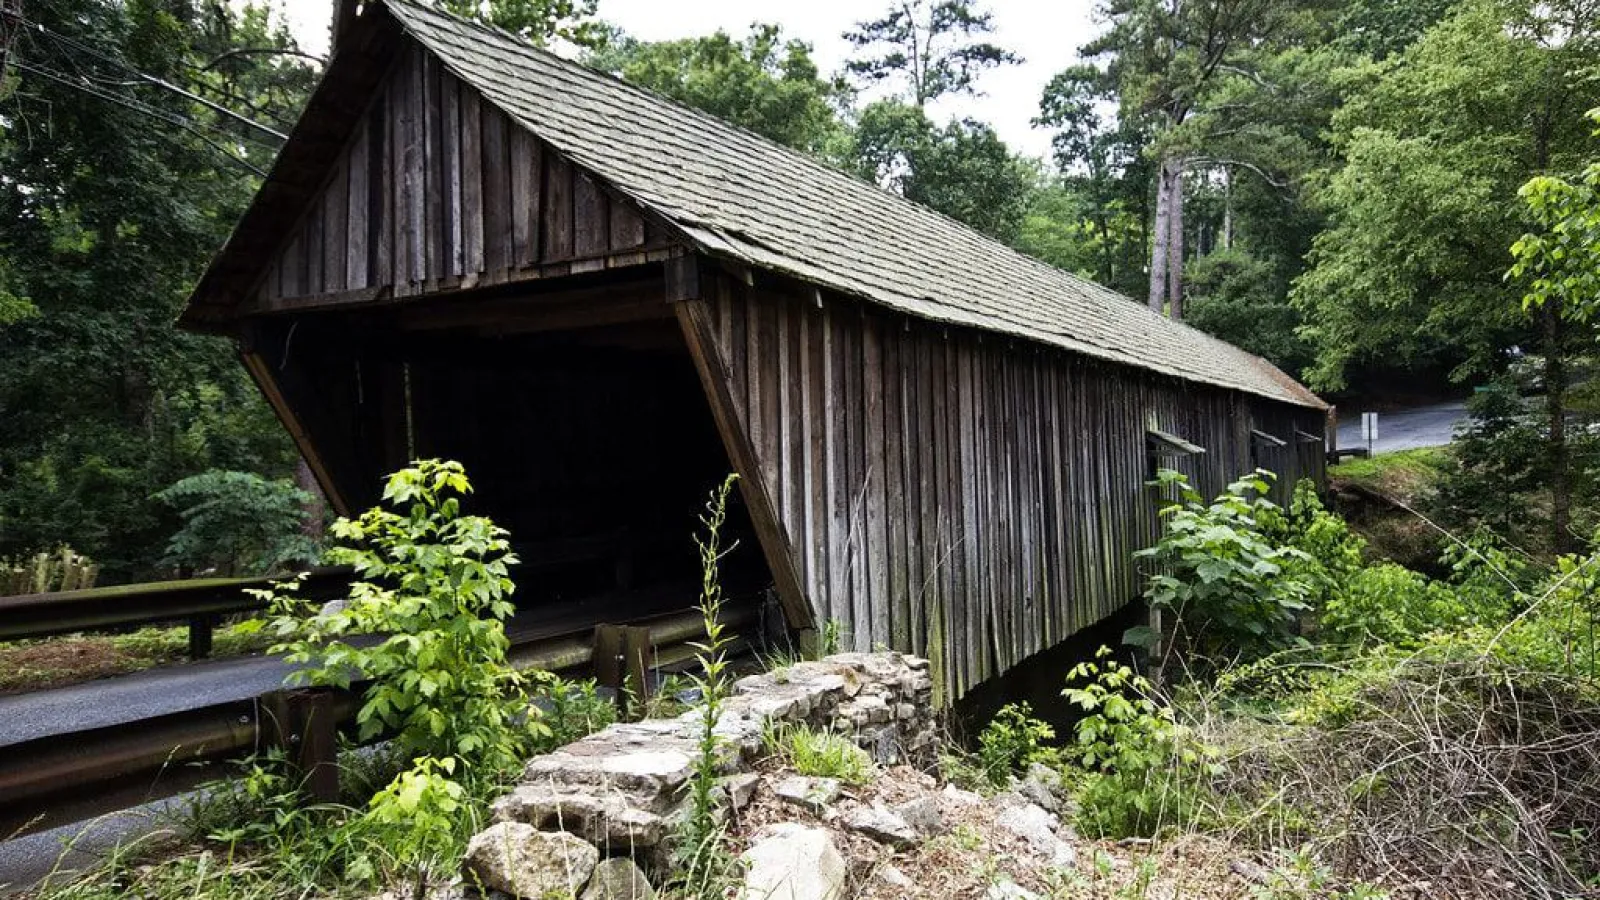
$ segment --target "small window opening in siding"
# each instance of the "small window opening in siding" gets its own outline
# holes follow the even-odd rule
[[[1146,433],[1148,464],[1148,477],[1154,479],[1157,472],[1167,461],[1202,455],[1206,452],[1205,448],[1190,442],[1176,435],[1151,427]]]
[[[1250,442],[1251,464],[1253,469],[1268,468],[1265,461],[1270,458],[1270,451],[1278,450],[1286,446],[1286,441],[1270,433],[1257,429],[1250,429]]]

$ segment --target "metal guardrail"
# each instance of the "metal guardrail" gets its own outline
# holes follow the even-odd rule
[[[221,616],[261,609],[263,602],[246,591],[268,587],[293,576],[241,578],[216,578],[103,587],[16,596],[0,597],[0,640],[35,638],[99,629],[182,621],[190,626],[190,656],[197,658],[209,655],[213,627]],[[348,591],[351,572],[344,568],[322,568],[307,572],[301,595],[312,599],[331,599]]]
[[[0,747],[0,840],[171,796],[222,774],[224,763],[273,747],[283,747],[307,777],[307,793],[322,800],[337,798],[336,734],[353,725],[362,686],[346,691],[311,689],[273,691],[250,699],[227,702],[90,730],[44,737]],[[575,624],[569,629],[513,643],[510,658],[517,667],[571,674],[590,671],[610,686],[645,693],[647,671],[688,657],[686,644],[705,634],[698,611],[661,615],[624,625]],[[737,634],[758,620],[754,607],[727,609],[724,623]]]

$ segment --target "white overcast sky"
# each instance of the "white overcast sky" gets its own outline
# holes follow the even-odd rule
[[[995,41],[1023,57],[1025,63],[989,73],[979,83],[984,95],[952,101],[933,110],[936,114],[969,116],[991,123],[1007,143],[1020,152],[1042,156],[1049,152],[1048,136],[1030,126],[1041,91],[1052,75],[1075,60],[1077,48],[1092,38],[1097,30],[1092,18],[1094,0],[990,0],[985,6],[993,11],[997,30]],[[826,72],[841,68],[848,49],[840,34],[856,22],[880,14],[888,5],[887,0],[599,0],[599,15],[640,39],[659,40],[707,34],[721,27],[739,35],[753,22],[777,22],[786,34],[812,43],[819,66]],[[326,50],[332,0],[274,0],[285,12],[302,47],[320,54]]]

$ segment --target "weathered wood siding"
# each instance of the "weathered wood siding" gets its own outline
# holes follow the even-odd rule
[[[1173,380],[1030,344],[893,315],[849,300],[788,296],[722,275],[701,291],[718,370],[728,379],[731,412],[760,469],[743,473],[767,496],[802,590],[818,620],[839,619],[858,650],[879,643],[931,656],[942,667],[951,698],[1114,612],[1139,595],[1141,584],[1132,553],[1154,541],[1159,497],[1146,483],[1155,468],[1145,438],[1152,426],[1206,447],[1205,455],[1165,462],[1186,472],[1209,494],[1252,467],[1252,428],[1282,437],[1288,446],[1260,457],[1259,464],[1281,471],[1283,491],[1299,477],[1321,477],[1321,455],[1295,451],[1294,427],[1319,432],[1322,413]]]
[[[400,297],[454,288],[587,272],[662,258],[669,239],[664,229],[543,144],[413,44],[403,52],[315,199],[288,233],[254,292],[258,309],[272,310],[293,299],[392,286],[393,296]]]

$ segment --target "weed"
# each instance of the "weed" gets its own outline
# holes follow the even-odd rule
[[[763,737],[768,752],[781,758],[799,774],[814,777],[834,778],[851,785],[860,785],[869,782],[874,769],[870,755],[846,736],[800,724],[767,729]]]
[[[734,548],[722,545],[722,530],[726,520],[727,499],[738,477],[731,474],[712,493],[701,519],[703,533],[696,538],[703,575],[699,605],[706,639],[695,644],[700,672],[690,677],[700,694],[699,742],[693,770],[686,786],[689,800],[688,814],[678,836],[677,864],[673,886],[686,897],[711,898],[721,896],[721,882],[730,868],[715,804],[715,790],[722,763],[722,740],[715,731],[729,690],[726,650],[730,642],[721,619],[723,592],[720,579],[720,560]]]
[[[1052,755],[1045,744],[1055,738],[1054,730],[1049,724],[1032,717],[1032,707],[1026,703],[1004,705],[979,735],[977,758],[979,768],[984,778],[995,787],[1005,786],[1011,775],[1022,771],[1031,763],[1050,759]]]

